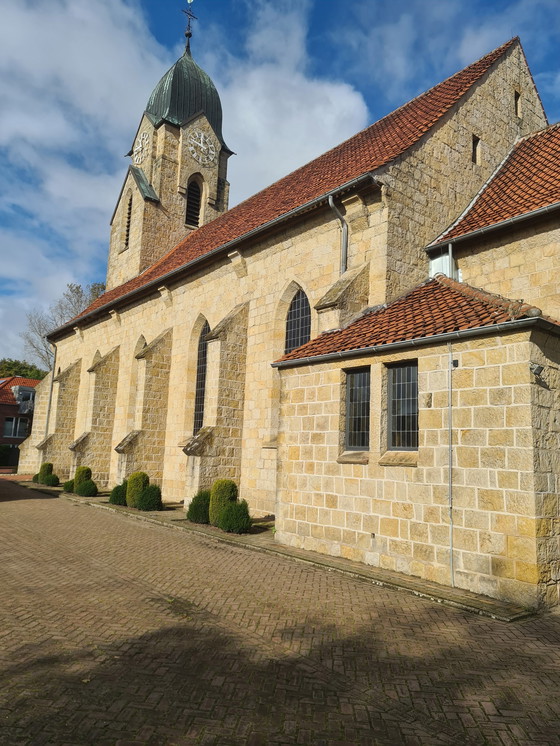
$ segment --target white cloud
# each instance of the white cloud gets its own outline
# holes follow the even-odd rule
[[[138,0],[3,0],[0,12],[0,212],[0,326],[0,356],[23,357],[19,334],[25,325],[24,313],[33,306],[49,306],[69,282],[87,282],[102,279],[109,232],[108,224],[127,164],[122,157],[129,147],[151,89],[180,52],[179,46],[172,52],[158,45],[147,27]],[[259,0],[251,3],[251,18],[242,59],[231,56],[223,31],[212,28],[197,38],[194,50],[200,64],[213,76],[224,102],[226,142],[239,154],[229,162],[233,204],[354,133],[366,124],[367,110],[361,95],[348,84],[308,76],[306,40],[310,1],[283,0],[277,4]]]

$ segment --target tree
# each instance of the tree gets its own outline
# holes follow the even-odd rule
[[[26,361],[15,360],[10,358],[0,359],[0,378],[6,378],[12,376],[18,376],[33,379],[43,379],[47,374],[45,370],[42,370],[35,365]]]
[[[104,283],[93,283],[83,287],[79,284],[69,283],[60,298],[45,311],[36,307],[27,313],[27,330],[22,334],[26,350],[33,360],[37,361],[43,366],[50,370],[53,363],[53,352],[50,345],[46,339],[46,335],[78,315],[82,312],[105,291]]]

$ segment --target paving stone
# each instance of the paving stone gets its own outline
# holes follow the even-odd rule
[[[278,555],[252,551],[240,545],[219,544],[207,536],[177,531],[29,491],[0,479],[0,540],[2,548],[2,582],[0,586],[0,744],[12,745],[72,744],[173,746],[246,744],[363,745],[518,744],[560,746],[560,616],[550,614],[507,623],[477,616]]]

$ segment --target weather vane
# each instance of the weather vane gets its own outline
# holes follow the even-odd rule
[[[192,36],[192,21],[197,19],[192,10],[192,6],[193,0],[187,0],[188,5],[186,10],[181,11],[186,15],[188,19],[188,23],[187,28],[185,32],[185,36],[187,40],[186,47],[187,52],[190,54],[190,40]]]

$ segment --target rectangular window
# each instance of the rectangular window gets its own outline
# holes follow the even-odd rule
[[[514,106],[515,116],[518,118],[522,117],[521,116],[521,93],[515,89],[514,94]]]
[[[388,367],[388,449],[393,450],[418,450],[418,371],[417,362]]]
[[[3,433],[4,437],[13,437],[14,430],[15,418],[11,417],[6,417],[4,421],[4,429]]]
[[[369,450],[370,425],[370,368],[365,368],[346,371],[346,421],[345,450]]]
[[[476,164],[480,163],[480,138],[473,134],[472,139],[472,163]]]
[[[17,422],[17,426],[16,437],[21,438],[25,438],[28,434],[28,420],[24,418],[19,418]]]
[[[10,437],[25,438],[28,434],[28,419],[24,418],[20,418],[6,417],[4,421],[4,429],[3,433],[4,437]]]

